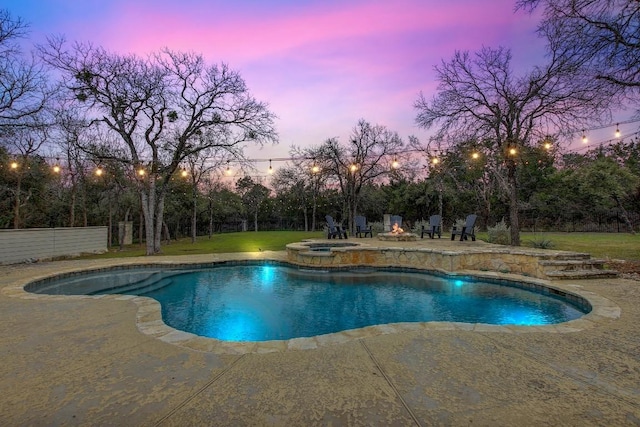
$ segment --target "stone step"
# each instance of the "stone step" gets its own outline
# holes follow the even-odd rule
[[[603,269],[604,265],[606,261],[599,259],[566,260],[539,260],[539,264],[545,268],[550,267],[554,270],[560,270],[564,271],[571,270],[576,270]]]
[[[548,260],[552,261],[559,260],[557,261],[568,260],[587,260],[591,259],[591,255],[587,253],[577,253],[570,252],[572,253],[565,253],[557,254],[557,253],[542,255],[539,256],[539,259],[544,260]]]
[[[587,269],[585,270],[562,270],[546,271],[545,273],[550,279],[561,280],[595,279],[616,278],[619,274],[617,271],[600,269]]]

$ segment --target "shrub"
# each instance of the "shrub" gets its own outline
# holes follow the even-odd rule
[[[420,220],[415,222],[413,227],[411,231],[414,233],[419,234],[420,234],[423,226],[426,228],[430,227],[429,226],[429,221],[427,220]]]
[[[506,225],[503,219],[493,227],[487,227],[488,238],[488,242],[497,244],[508,245],[511,243],[510,227]]]
[[[531,241],[532,247],[536,248],[545,249],[550,249],[554,247],[554,243],[551,240],[543,238],[539,238],[541,239],[536,239]]]

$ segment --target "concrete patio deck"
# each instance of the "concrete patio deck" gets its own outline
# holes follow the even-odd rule
[[[33,279],[64,271],[124,264],[187,262],[207,262],[236,259],[286,259],[285,252],[144,258],[116,260],[72,260],[0,267],[0,374],[0,425],[138,425],[233,425],[336,425],[489,425],[493,426],[564,425],[640,425],[640,282],[622,279],[568,280],[550,284],[575,289],[598,300],[612,302],[606,315],[587,316],[572,327],[493,328],[482,325],[436,323],[412,329],[391,329],[379,334],[344,333],[345,338],[304,349],[289,345],[249,352],[218,351],[213,346],[199,351],[181,342],[185,338],[164,333],[140,332],[139,323],[150,313],[141,313],[141,303],[134,298],[33,295],[21,290],[21,286]],[[451,242],[446,239],[416,244],[471,249],[478,242]]]

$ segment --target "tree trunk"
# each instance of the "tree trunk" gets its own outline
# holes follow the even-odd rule
[[[141,193],[141,205],[143,213],[144,218],[145,230],[145,237],[146,255],[153,255],[154,241],[154,223],[152,215],[153,208],[150,208],[152,196],[148,194],[143,190]]]
[[[309,230],[308,211],[306,204],[305,205],[303,208],[304,222],[304,228],[305,232],[308,232]]]
[[[358,202],[355,187],[350,192],[350,196],[347,201],[348,213],[347,223],[347,227],[352,235],[355,235],[355,217],[357,214],[357,206]]]
[[[162,224],[161,235],[164,234],[164,239],[168,245],[169,244],[170,244],[171,237],[170,236],[170,231],[168,226],[166,222],[163,221]]]
[[[443,216],[443,193],[442,188],[438,188],[438,215],[440,215],[441,219]]]
[[[511,244],[513,246],[520,246],[518,200],[517,193],[518,189],[517,182],[516,165],[511,160],[508,166],[509,203],[510,228]]]
[[[156,194],[155,225],[156,228],[154,238],[154,242],[153,253],[157,254],[161,252],[161,236],[163,223],[164,203],[164,194]],[[154,185],[154,191],[156,188]]]
[[[69,212],[70,217],[69,222],[69,227],[74,227],[75,223],[75,214],[76,194],[77,190],[75,184],[74,184],[71,189],[70,211]]]
[[[83,226],[87,228],[88,218],[87,220],[88,215],[87,210],[88,212],[87,205],[87,191],[86,186],[83,186],[82,193],[82,216]]]
[[[619,197],[615,196],[614,197],[614,198],[620,210],[622,218],[628,228],[630,233],[634,236],[636,234],[632,224],[628,216],[627,212],[622,205],[622,204]]]
[[[144,216],[146,243],[146,255],[152,255],[160,253],[161,249],[161,241],[163,225],[164,197],[164,193],[157,194],[158,191],[154,177],[149,176],[148,188],[144,188],[140,190],[142,207]]]
[[[113,211],[112,202],[111,204],[109,199],[108,208],[108,231],[107,246],[109,250],[111,247],[112,240],[113,216]]]
[[[317,207],[316,196],[315,191],[314,189],[313,199],[312,212],[312,216],[311,231],[313,231],[313,233],[316,229],[316,223]]]
[[[20,197],[21,191],[21,175],[19,170],[17,175],[16,190],[15,196],[14,213],[14,229],[20,229],[20,205],[21,201]]]
[[[194,185],[193,196],[193,209],[192,213],[191,230],[191,241],[193,245],[196,242],[197,232],[196,228],[197,226],[197,192]]]
[[[208,235],[209,239],[211,239],[213,232],[213,212],[212,201],[213,200],[209,199],[209,228]]]
[[[141,210],[139,217],[139,245],[142,246],[144,238],[143,240],[144,232],[143,234],[144,228],[144,220],[145,222],[144,215],[144,209]],[[142,206],[142,202],[141,200],[141,204]]]
[[[355,200],[354,200],[352,209],[350,210],[349,227],[351,236],[355,235],[356,230],[355,221],[355,217],[357,214],[357,205]]]
[[[131,208],[127,208],[127,210],[124,216],[124,224],[122,228],[119,233],[119,250],[122,251],[124,247],[124,241],[126,234],[126,223],[127,225],[130,209]]]
[[[258,210],[257,208],[254,214],[254,231],[257,232],[258,230]]]

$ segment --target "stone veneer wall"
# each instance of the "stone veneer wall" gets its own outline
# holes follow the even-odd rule
[[[297,248],[295,244],[287,246],[287,255],[290,262],[300,265],[305,265],[317,267],[364,266],[387,267],[404,267],[446,272],[453,272],[466,270],[487,271],[515,274],[538,278],[547,279],[546,274],[538,262],[538,257],[532,254],[513,252],[466,251],[462,252],[448,251],[439,251],[431,249],[415,248],[408,249],[400,248],[332,248],[331,251],[321,252],[310,251],[304,247]]]

